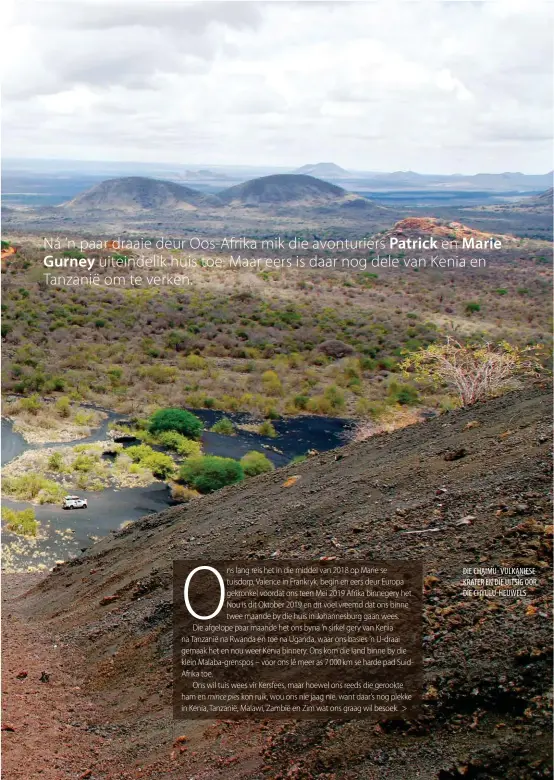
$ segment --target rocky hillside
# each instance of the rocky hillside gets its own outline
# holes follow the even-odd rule
[[[551,639],[549,605],[551,592],[550,447],[551,387],[537,386],[312,458],[135,523],[97,543],[78,559],[62,565],[3,612],[45,631],[79,677],[79,695],[102,706],[97,714],[86,709],[73,715],[77,726],[104,738],[87,778],[159,778],[332,780],[453,780],[457,778],[523,780],[551,777],[550,718],[548,692],[551,676]],[[269,558],[423,559],[425,572],[424,629],[425,701],[420,717],[412,722],[251,723],[201,722],[170,725],[171,635],[171,568],[173,558]],[[536,566],[541,583],[525,597],[470,598],[463,595],[461,582],[463,566]],[[6,736],[4,762],[10,762],[9,745],[26,739],[25,728]]]
[[[76,212],[95,210],[132,212],[163,210],[189,210],[204,206],[217,204],[217,199],[212,196],[207,196],[193,189],[171,182],[141,177],[124,177],[103,181],[64,204],[59,208]]]
[[[394,236],[400,238],[434,237],[440,242],[443,240],[460,242],[460,248],[463,239],[471,239],[475,241],[484,242],[493,239],[499,240],[503,246],[517,245],[517,240],[514,236],[507,234],[495,234],[472,228],[457,221],[449,221],[432,217],[409,217],[399,221],[388,231],[383,234],[387,238]]]

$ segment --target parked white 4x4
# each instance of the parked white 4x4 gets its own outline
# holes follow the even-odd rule
[[[62,507],[64,509],[71,509],[88,508],[88,501],[86,498],[82,498],[78,496],[73,496],[69,495],[65,496]]]

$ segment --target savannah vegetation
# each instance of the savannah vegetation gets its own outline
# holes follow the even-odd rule
[[[159,408],[164,413],[143,436],[172,432],[192,442],[199,435],[186,427],[173,427],[168,415],[187,407],[249,412],[266,420],[259,432],[272,437],[271,421],[282,414],[320,414],[373,420],[423,405],[443,410],[459,403],[459,394],[446,383],[417,383],[415,374],[404,375],[402,365],[411,355],[443,343],[445,335],[458,341],[506,342],[519,347],[549,343],[551,268],[543,259],[551,257],[550,243],[523,239],[490,257],[486,268],[458,270],[406,269],[361,271],[290,269],[267,271],[197,269],[193,287],[182,289],[121,289],[52,287],[44,284],[39,264],[43,254],[37,239],[22,241],[14,260],[4,273],[3,321],[4,391],[23,397],[6,410],[29,425],[95,424],[81,405],[86,402],[102,405],[132,416],[147,418]],[[221,420],[217,429],[232,436],[229,424]],[[55,407],[44,407],[44,397],[54,398]]]

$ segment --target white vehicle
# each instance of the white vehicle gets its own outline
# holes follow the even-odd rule
[[[71,509],[88,508],[88,501],[86,498],[82,498],[78,496],[67,495],[64,499],[62,507],[64,509]]]

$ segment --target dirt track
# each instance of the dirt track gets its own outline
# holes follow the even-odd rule
[[[102,708],[79,713],[80,728],[101,738],[98,756],[91,766],[92,778],[256,779],[395,780],[474,778],[525,779],[551,777],[550,714],[547,690],[551,676],[550,589],[551,572],[550,457],[551,389],[536,387],[308,460],[225,490],[191,505],[148,517],[98,543],[77,561],[64,565],[4,609],[21,621],[29,620],[43,636],[53,636],[85,699]],[[172,728],[169,712],[171,644],[170,565],[173,558],[267,557],[274,553],[282,558],[423,558],[427,577],[424,615],[425,703],[421,717],[413,723],[350,722],[286,724],[198,722]],[[533,565],[541,570],[541,586],[524,598],[464,599],[459,583],[463,565]],[[17,761],[27,746],[39,771],[47,758],[34,750],[29,733],[15,723],[16,731],[5,734],[4,777],[17,779]],[[187,734],[183,751],[172,743],[179,734]],[[15,640],[11,621],[6,622],[7,641]],[[301,477],[289,489],[282,485],[292,475]],[[440,530],[421,534],[404,533],[434,527]],[[42,772],[40,777],[80,776]],[[468,516],[475,518],[460,526],[455,522]],[[100,602],[105,596],[117,597],[104,606]]]

